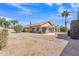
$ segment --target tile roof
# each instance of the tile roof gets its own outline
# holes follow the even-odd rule
[[[29,25],[24,26],[26,27],[35,26],[40,26],[44,24],[49,23],[52,25],[53,24],[49,21],[43,21],[41,22]]]

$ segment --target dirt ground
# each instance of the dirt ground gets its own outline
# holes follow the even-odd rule
[[[67,44],[68,42],[69,41],[59,39],[57,38],[53,35],[45,35],[41,34],[27,33],[10,33],[7,41],[7,46],[2,49],[1,51],[0,49],[0,55],[5,56],[3,55],[8,56],[56,56],[60,55],[63,50]]]

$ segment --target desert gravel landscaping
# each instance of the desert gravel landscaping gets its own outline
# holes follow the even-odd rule
[[[45,35],[41,34],[27,33],[10,33],[9,36],[7,44],[7,46],[1,50],[0,51],[0,55],[13,56],[59,56],[62,52],[66,46],[68,42],[68,41],[56,38],[54,35]]]

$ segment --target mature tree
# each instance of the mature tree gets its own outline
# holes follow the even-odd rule
[[[1,18],[0,16],[0,26],[3,27],[4,27],[4,23],[6,22],[6,18]]]
[[[16,20],[11,20],[11,24],[13,25],[13,29],[17,23],[18,25],[18,21]]]
[[[62,32],[66,32],[66,27],[62,25],[60,27],[60,31]]]
[[[66,10],[62,12],[62,17],[65,17],[65,25],[67,31],[67,17],[69,16],[69,12]]]
[[[16,25],[18,24],[18,21],[16,20],[7,21],[6,18],[3,17],[2,19],[0,16],[0,26],[5,28],[9,28],[12,24],[13,29],[15,26]]]
[[[5,28],[9,28],[10,24],[11,25],[9,21],[5,21],[4,24]]]

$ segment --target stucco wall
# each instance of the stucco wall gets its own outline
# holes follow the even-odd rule
[[[40,27],[50,27],[52,26],[48,23],[45,24]]]

